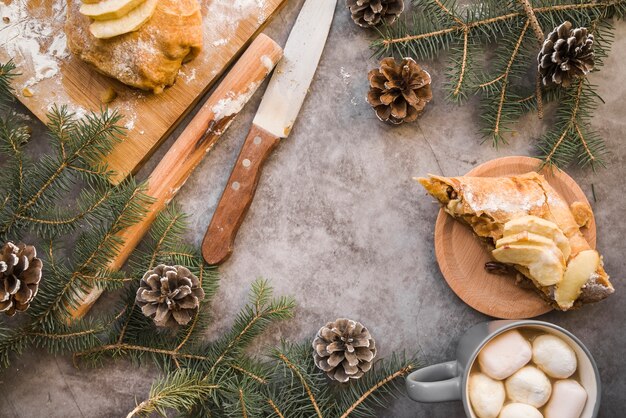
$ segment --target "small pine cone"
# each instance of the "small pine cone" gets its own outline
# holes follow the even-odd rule
[[[155,324],[160,327],[173,327],[177,325],[186,325],[191,319],[194,312],[199,306],[199,302],[204,299],[205,295],[204,291],[200,285],[200,280],[186,268],[181,266],[167,266],[161,264],[152,270],[148,271],[141,280],[136,296],[136,301],[146,316],[154,319]]]
[[[379,120],[395,124],[415,121],[423,111],[428,102],[432,99],[431,76],[424,70],[411,58],[406,58],[399,62],[390,57],[382,60],[380,64],[380,69],[375,69],[369,72],[368,77],[371,86],[367,100],[375,110]]]
[[[370,369],[377,350],[374,341],[369,332],[361,323],[346,319],[338,319],[334,322],[329,322],[319,330],[313,342],[315,364],[332,379],[341,382],[346,382],[350,379],[357,379]]]
[[[346,0],[347,6],[351,12],[351,16],[355,23],[360,26],[365,28],[379,25],[383,21],[387,24],[392,24],[401,15],[404,10],[404,0]]]
[[[538,56],[538,70],[542,78],[544,85],[549,86],[555,84],[560,84],[568,88],[574,79],[585,76],[594,68],[594,57],[593,44],[594,38],[592,34],[588,34],[588,30],[584,27],[572,29],[572,24],[566,21],[552,31],[544,42]]]
[[[0,311],[12,317],[18,311],[23,311],[27,310],[38,291],[39,283],[42,276],[42,269],[43,265],[42,260],[36,257],[36,247],[23,244],[16,245],[11,242],[7,242],[2,249],[0,256]]]

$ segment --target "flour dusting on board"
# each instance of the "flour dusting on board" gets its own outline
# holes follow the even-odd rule
[[[40,16],[42,10],[36,6],[29,6],[26,0],[0,0],[1,7],[0,12],[2,19],[0,23],[0,46],[13,61],[21,68],[28,68],[33,76],[24,82],[24,87],[32,86],[45,79],[52,78],[59,73],[60,61],[66,59],[69,55],[64,31],[55,30],[55,21],[64,20],[66,6],[64,1],[55,1],[52,6],[51,16]]]
[[[268,5],[266,0],[236,0],[232,1],[211,0],[203,2],[204,6],[203,14],[205,21],[205,28],[218,28],[221,30],[213,30],[205,31],[205,39],[209,45],[220,46],[228,44],[235,35],[241,21],[240,16],[249,15],[256,16],[258,24],[262,24],[267,18],[267,13]]]
[[[214,119],[218,121],[222,119],[233,115],[239,113],[252,96],[256,91],[260,84],[260,82],[254,82],[249,84],[245,92],[238,94],[233,92],[229,92],[226,98],[222,99],[215,105],[211,109],[214,115]]]

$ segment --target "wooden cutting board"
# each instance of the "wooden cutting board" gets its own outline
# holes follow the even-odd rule
[[[503,319],[521,319],[535,317],[553,310],[534,290],[523,288],[515,284],[515,277],[490,274],[485,271],[484,266],[486,262],[493,261],[487,249],[479,240],[470,228],[462,224],[440,209],[435,228],[435,247],[436,257],[442,273],[449,286],[465,303],[484,314]],[[536,158],[514,156],[495,159],[478,166],[469,172],[467,176],[492,177],[522,174],[537,170],[541,162]],[[564,172],[554,168],[554,171],[544,170],[540,172],[554,189],[570,204],[576,201],[588,203],[585,194],[574,180]],[[592,248],[596,247],[596,220],[592,217],[587,227],[580,229]]]
[[[139,168],[232,62],[287,0],[201,0],[204,29],[204,49],[200,56],[182,67],[176,84],[159,95],[138,91],[100,74],[67,51],[63,30],[66,8],[65,0],[0,0],[0,63],[12,59],[22,74],[16,78],[14,85],[18,99],[40,120],[47,121],[46,113],[52,104],[66,105],[80,117],[89,111],[98,111],[102,106],[101,95],[111,87],[119,96],[109,105],[126,115],[122,123],[127,129],[127,139],[117,146],[107,160],[109,167],[119,173],[114,181],[119,181]]]

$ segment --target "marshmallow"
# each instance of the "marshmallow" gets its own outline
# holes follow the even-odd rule
[[[494,379],[501,380],[505,379],[520,369],[530,361],[532,356],[532,348],[530,343],[516,330],[511,330],[495,337],[484,346],[478,356],[478,359],[482,372]]]
[[[499,418],[544,418],[540,411],[533,406],[521,403],[510,403],[505,406],[500,413]]]
[[[552,389],[550,381],[544,373],[536,367],[530,366],[526,366],[518,371],[506,380],[505,385],[508,397],[514,402],[518,402],[528,404],[538,408],[544,405],[550,397]]]
[[[552,396],[544,411],[545,418],[579,418],[584,408],[587,398],[586,390],[576,381],[570,379],[557,381],[554,385]]]
[[[549,376],[555,378],[562,379],[570,377],[577,370],[577,361],[575,352],[565,341],[553,335],[546,334],[537,337],[533,342],[532,347],[532,360],[539,368]]]
[[[469,397],[472,408],[475,414],[480,418],[497,418],[504,403],[505,397],[505,392],[504,385],[499,381],[493,380],[480,372],[470,375],[468,387],[469,391]]]

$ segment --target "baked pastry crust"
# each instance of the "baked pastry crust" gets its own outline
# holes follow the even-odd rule
[[[193,59],[201,51],[203,42],[202,19],[198,0],[160,0],[151,18],[139,30],[109,39],[98,39],[89,32],[90,19],[79,12],[80,0],[68,0],[66,28],[69,49],[83,60],[93,65],[99,72],[119,80],[123,83],[134,87],[159,93],[166,87],[174,84],[182,63]]]
[[[571,254],[566,263],[582,251],[592,249],[580,230],[580,219],[576,219],[569,206],[541,175],[535,172],[530,172],[519,176],[499,177],[444,177],[432,175],[428,178],[417,179],[428,192],[438,200],[449,215],[471,227],[490,249],[494,249],[496,241],[503,237],[504,224],[513,219],[526,215],[533,215],[555,223],[568,239],[571,247]],[[614,289],[604,268],[600,265],[590,281],[583,287],[582,292],[576,301],[576,305],[598,301],[613,293]],[[546,287],[533,283],[541,296],[556,308],[560,309],[554,298],[554,290],[552,286]],[[514,267],[530,280],[527,270],[519,265]],[[574,206],[579,210],[584,203]]]

